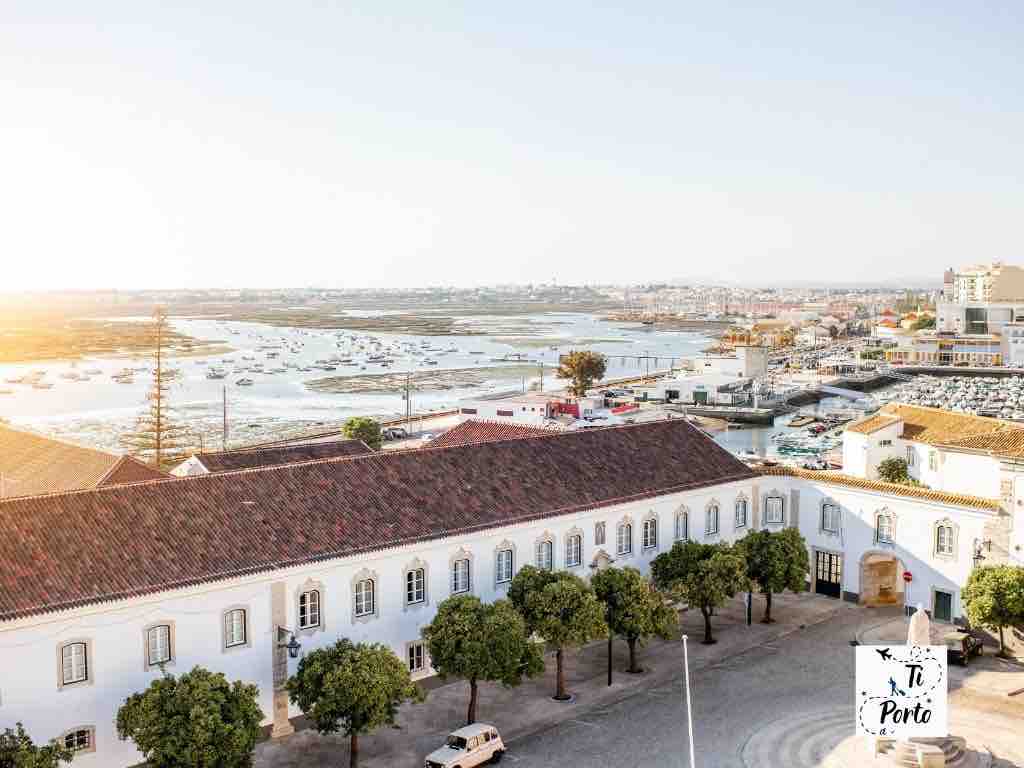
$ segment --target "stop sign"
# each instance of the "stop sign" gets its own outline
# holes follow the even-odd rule
[[[912,581],[913,579],[912,573],[908,571],[904,571],[902,575],[903,580],[908,583]]]

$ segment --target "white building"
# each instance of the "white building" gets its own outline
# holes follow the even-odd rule
[[[281,686],[296,665],[280,645],[294,633],[304,653],[342,638],[387,643],[419,677],[431,672],[419,635],[443,598],[465,591],[489,601],[504,595],[514,573],[525,563],[588,574],[611,563],[648,570],[651,560],[676,540],[733,541],[755,528],[800,527],[812,551],[811,588],[849,601],[899,602],[903,570],[913,573],[912,598],[930,604],[940,619],[960,617],[959,591],[972,564],[973,542],[1020,504],[1011,487],[1005,506],[999,499],[891,485],[831,473],[773,470],[765,477],[751,470],[682,419],[579,432],[560,433],[308,462],[0,501],[0,561],[9,564],[0,574],[0,728],[21,720],[36,741],[68,737],[85,746],[75,765],[117,768],[140,761],[133,744],[116,739],[114,713],[127,696],[148,686],[163,663],[175,674],[198,664],[259,686],[261,707],[274,736],[289,734],[296,711]]]
[[[757,345],[736,345],[732,354],[706,354],[684,360],[684,365],[687,369],[699,374],[716,374],[736,378],[749,379],[762,377],[768,374],[768,357],[770,351],[768,347]]]
[[[952,302],[959,304],[1016,301],[1024,301],[1024,269],[1018,266],[995,262],[988,265],[972,265],[957,271],[950,270],[944,277],[944,295],[946,291],[945,284],[949,280],[949,295]]]

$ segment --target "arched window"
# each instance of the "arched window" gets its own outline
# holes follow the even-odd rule
[[[304,591],[300,593],[298,603],[299,612],[298,623],[300,629],[307,629],[320,626],[320,594],[319,590],[314,589],[312,590]]]
[[[354,591],[354,612],[357,617],[370,615],[374,613],[375,609],[375,587],[373,579],[363,579],[356,583]]]
[[[657,547],[658,543],[657,519],[648,519],[643,521],[642,536],[642,545],[643,549],[652,549]]]
[[[675,525],[674,536],[677,541],[684,541],[688,539],[688,512],[684,510],[676,513],[675,520]]]
[[[617,528],[616,545],[616,550],[618,555],[626,555],[632,553],[632,527],[631,523],[625,522],[619,524]]]
[[[895,524],[893,516],[889,513],[885,512],[881,512],[876,515],[876,542],[893,543],[894,539],[894,532]]]
[[[407,604],[417,604],[425,601],[425,570],[422,568],[414,568],[406,572],[406,600]]]
[[[548,539],[542,539],[536,543],[536,565],[538,569],[550,571],[554,569],[553,556],[553,542]]]
[[[747,500],[744,498],[738,498],[735,503],[735,527],[738,528],[746,527],[747,523],[748,507]]]
[[[578,534],[571,534],[566,539],[566,552],[565,563],[566,567],[572,567],[579,566],[582,561],[582,537]]]
[[[717,504],[710,504],[706,510],[706,518],[705,533],[708,535],[713,535],[719,533],[719,508]]]

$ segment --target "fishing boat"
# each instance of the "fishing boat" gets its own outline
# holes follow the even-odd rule
[[[38,380],[32,382],[31,386],[36,389],[45,390],[51,389],[53,386],[53,384],[45,381]]]
[[[228,374],[225,371],[217,369],[212,369],[207,372],[206,378],[213,380],[218,380],[226,378]]]
[[[254,386],[254,380],[249,378],[244,377],[239,379],[234,383],[238,386]]]

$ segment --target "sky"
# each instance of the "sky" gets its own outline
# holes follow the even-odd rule
[[[843,282],[940,276],[944,267],[994,260],[1024,264],[1024,4],[1013,2],[633,2],[305,2],[64,2],[1,0],[0,13],[0,289],[251,287],[393,287],[537,282],[592,283],[700,280],[744,284],[802,281]]]

